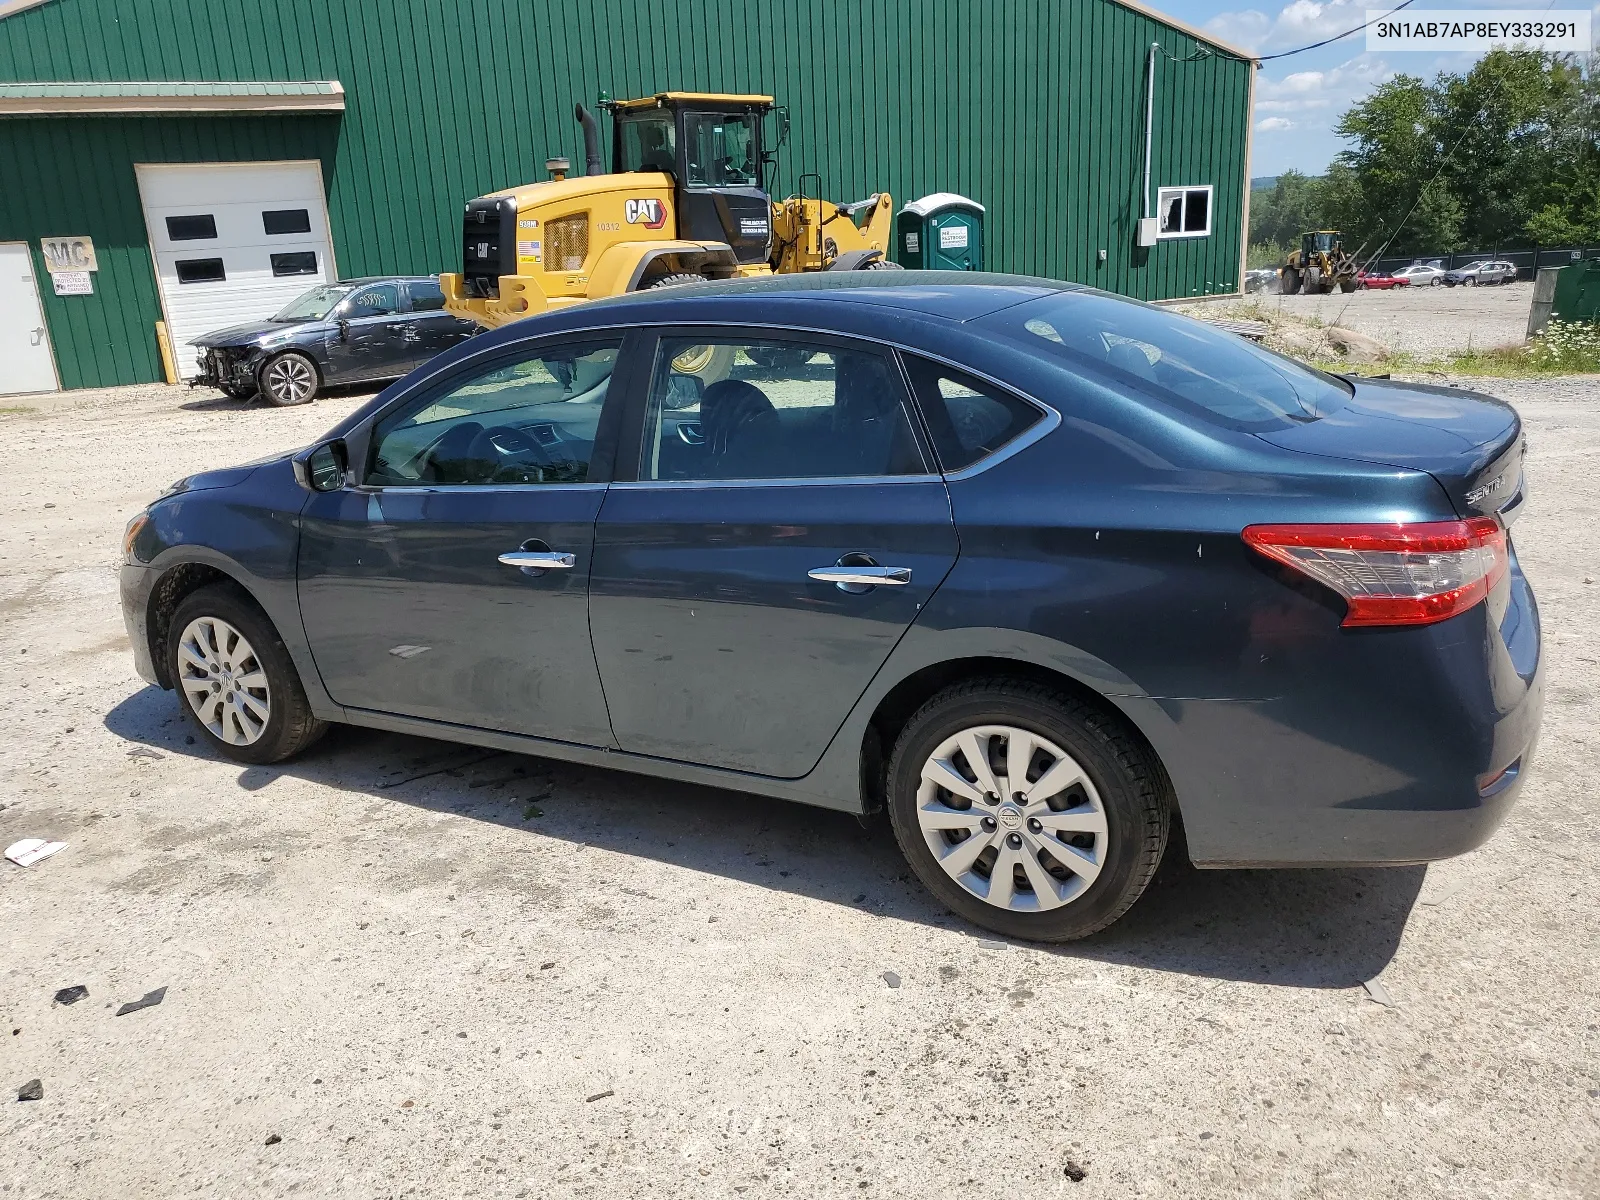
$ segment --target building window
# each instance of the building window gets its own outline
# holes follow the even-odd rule
[[[1211,233],[1212,186],[1161,188],[1158,197],[1159,237],[1164,238],[1199,237],[1207,236]]]
[[[315,275],[318,271],[316,253],[309,252],[275,253],[270,256],[272,269],[274,276]]]
[[[214,216],[207,214],[199,215],[169,216],[165,218],[169,239],[173,241],[202,240],[214,239],[218,237]]]
[[[179,284],[185,284],[226,281],[224,265],[222,258],[207,258],[209,259],[177,260],[175,264]]]
[[[286,210],[270,210],[261,212],[266,235],[280,235],[310,233],[309,210],[301,208]]]

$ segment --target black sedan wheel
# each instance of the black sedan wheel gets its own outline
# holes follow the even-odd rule
[[[259,370],[260,393],[269,403],[279,406],[291,406],[309,402],[316,395],[320,381],[316,365],[308,356],[296,351],[287,351],[272,358]]]
[[[1099,931],[1120,918],[1144,891],[1165,850],[1169,825],[1168,788],[1149,752],[1119,722],[1069,696],[1036,684],[993,678],[957,685],[935,696],[910,720],[897,742],[888,771],[888,807],[898,843],[919,878],[940,901],[976,924],[1016,938],[1050,942],[1070,941]]]
[[[236,584],[218,584],[201,588],[183,600],[174,612],[166,652],[169,675],[183,699],[185,712],[210,744],[231,759],[254,764],[274,763],[298,753],[322,736],[328,726],[313,716],[289,653],[264,613]]]

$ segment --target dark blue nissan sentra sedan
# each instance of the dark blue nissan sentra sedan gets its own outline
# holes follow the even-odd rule
[[[300,453],[186,478],[129,523],[120,591],[140,675],[168,689],[220,753],[257,764],[300,753],[336,721],[624,769],[857,812],[885,806],[908,862],[937,898],[975,923],[1020,938],[1065,941],[1106,927],[1146,888],[1179,814],[1198,866],[1410,864],[1471,851],[1505,818],[1531,760],[1541,712],[1539,616],[1507,533],[1523,502],[1523,434],[1513,408],[1473,392],[1325,375],[1186,317],[1081,287],[1019,277],[881,272],[680,287],[582,305],[476,337],[401,380]]]

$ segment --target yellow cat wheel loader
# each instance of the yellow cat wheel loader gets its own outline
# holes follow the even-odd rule
[[[490,328],[544,311],[615,294],[702,280],[821,270],[898,269],[885,257],[892,223],[890,194],[881,192],[855,204],[838,205],[803,193],[809,174],[799,177],[803,192],[777,203],[765,189],[765,178],[776,158],[764,145],[764,117],[775,112],[778,146],[788,135],[787,113],[769,96],[667,92],[640,99],[602,102],[612,119],[613,153],[609,172],[601,159],[598,123],[580,103],[574,112],[584,134],[585,174],[570,177],[567,159],[549,159],[550,180],[495,192],[468,202],[464,217],[462,271],[439,276],[448,310]]]
[[[1303,289],[1307,294],[1330,294],[1336,285],[1343,293],[1355,292],[1358,281],[1358,265],[1354,256],[1345,251],[1340,231],[1324,230],[1303,233],[1301,247],[1290,252],[1280,272],[1281,291],[1285,294],[1297,294]]]

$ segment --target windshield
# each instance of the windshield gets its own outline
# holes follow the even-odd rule
[[[303,294],[271,318],[275,323],[324,319],[352,289],[349,285],[321,285]]]
[[[751,114],[701,113],[687,112],[684,117],[687,163],[687,184],[692,187],[740,187],[757,185],[756,140],[756,116]]]
[[[1086,367],[1219,424],[1247,431],[1262,431],[1312,421],[1338,408],[1354,392],[1350,385],[1201,321],[1135,302],[1093,293],[1060,293],[1005,309],[976,323],[1036,341],[1074,368]]]
[[[675,172],[675,136],[674,119],[669,112],[655,110],[641,114],[620,116],[617,126],[621,158],[621,171],[626,172]]]

